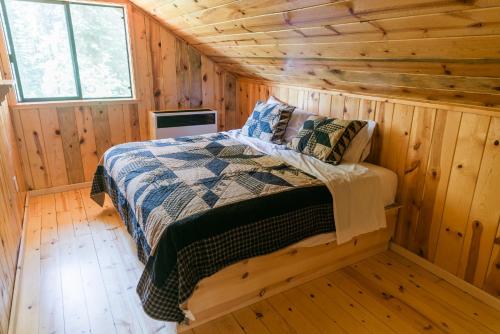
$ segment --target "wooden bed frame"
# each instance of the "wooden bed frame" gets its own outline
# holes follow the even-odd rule
[[[184,307],[196,318],[187,325],[178,325],[178,333],[183,332],[238,309],[321,276],[340,268],[354,263],[388,249],[389,243],[393,235],[398,216],[400,206],[394,205],[386,208],[387,227],[383,229],[360,236],[347,243],[339,245],[335,242],[330,242],[310,247],[306,247],[295,244],[270,254],[244,260],[223,269],[215,274],[200,281],[194,293]]]

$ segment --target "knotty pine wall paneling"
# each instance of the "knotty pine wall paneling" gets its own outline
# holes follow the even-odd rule
[[[236,79],[197,50],[173,34],[159,22],[139,8],[131,4],[127,7],[132,54],[133,76],[136,100],[31,104],[16,104],[15,95],[10,95],[11,106],[17,142],[19,149],[26,182],[29,189],[41,189],[91,181],[98,162],[104,152],[110,147],[121,143],[148,139],[148,111],[155,110],[206,107],[217,109],[219,113],[219,126],[222,131],[226,123],[224,108],[234,109],[236,98]],[[8,78],[12,78],[4,47],[0,56],[3,74]],[[225,98],[228,93],[233,95]]]
[[[20,159],[15,142],[15,136],[7,103],[5,100],[1,103],[0,110],[0,333],[7,333],[10,310],[14,285],[18,251],[21,238],[22,224],[24,214],[24,210],[26,191],[22,167],[20,163]]]
[[[425,103],[399,99],[377,98],[364,95],[348,94],[336,91],[320,90],[278,83],[272,83],[240,78],[237,82],[236,116],[239,127],[244,123],[258,99],[265,99],[270,94],[310,112],[347,119],[372,119],[378,123],[369,160],[397,172],[399,184],[396,200],[403,205],[400,214],[394,239],[398,244],[427,259],[444,269],[500,298],[500,206],[497,201],[500,182],[500,111],[478,108],[464,108],[443,104]]]
[[[298,1],[280,0],[211,0],[183,1],[131,0],[163,22],[175,33],[224,68],[242,76],[282,83],[359,93],[366,95],[381,96],[487,107],[500,107],[500,0],[479,0],[471,1],[449,0],[440,1],[424,0],[395,1],[391,0],[302,0]]]

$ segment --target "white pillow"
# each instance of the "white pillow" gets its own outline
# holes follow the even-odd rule
[[[290,142],[298,133],[305,121],[308,117],[315,114],[307,112],[301,109],[296,108],[292,114],[291,118],[288,124],[285,134],[283,138],[284,142]],[[268,99],[266,103],[269,104],[286,104],[286,103],[271,95]]]
[[[361,162],[365,161],[368,157],[371,151],[372,141],[373,140],[370,140],[363,151],[362,155],[361,156],[360,162]]]
[[[268,99],[266,103],[269,104],[285,104],[287,103],[283,102],[275,97],[271,95]]]
[[[295,109],[291,117],[287,127],[283,138],[284,142],[288,142],[287,143],[291,142],[293,138],[297,135],[302,126],[309,116],[315,115],[315,114],[307,112],[303,110],[299,109]]]
[[[368,156],[370,152],[371,142],[371,138],[374,132],[376,122],[369,120],[366,126],[361,129],[351,142],[343,156],[342,161],[356,163],[363,161]]]

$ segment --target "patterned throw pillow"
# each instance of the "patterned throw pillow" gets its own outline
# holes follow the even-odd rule
[[[246,136],[258,138],[262,140],[278,144],[282,144],[287,125],[295,108],[285,104],[269,104],[259,101],[258,101],[255,106],[253,111],[243,127],[241,133]]]
[[[330,119],[317,116],[312,116],[307,119],[297,135],[287,146],[301,153],[313,156],[323,161],[336,165],[340,163],[343,155],[355,135],[368,123],[364,121],[352,120]]]

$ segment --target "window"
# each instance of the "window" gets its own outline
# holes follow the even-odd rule
[[[23,102],[91,99],[132,98],[132,93],[127,34],[124,8],[120,6],[66,2],[50,0],[1,0],[4,28],[8,42],[8,51],[17,87],[18,101]]]

